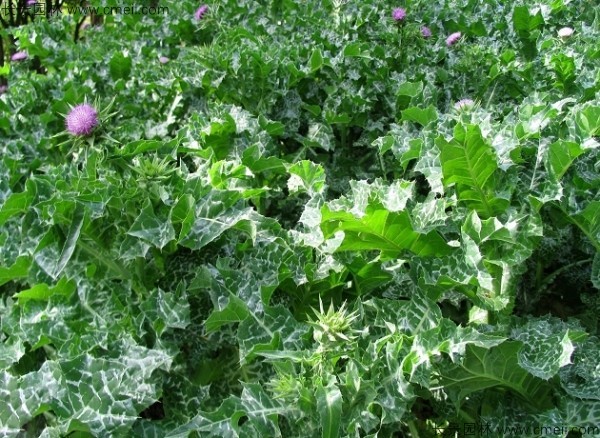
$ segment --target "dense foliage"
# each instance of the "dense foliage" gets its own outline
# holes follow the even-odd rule
[[[531,0],[293,1],[224,0],[207,6],[186,0],[168,3],[167,13],[94,15],[91,26],[84,10],[26,17],[17,23],[3,10],[0,121],[0,436],[293,437],[431,437],[454,425],[474,424],[482,436],[537,436],[535,425],[563,427],[558,436],[581,436],[600,424],[600,68],[600,15],[594,0]]]

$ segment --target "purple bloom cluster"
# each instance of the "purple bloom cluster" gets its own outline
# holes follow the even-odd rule
[[[421,29],[421,33],[424,38],[428,38],[432,36],[432,33],[430,29],[426,26],[422,26]]]
[[[96,110],[89,104],[81,104],[74,107],[66,117],[66,126],[68,131],[75,136],[85,136],[90,134],[98,124],[98,115]]]
[[[406,10],[402,8],[395,8],[392,13],[392,16],[394,20],[398,22],[403,21],[406,16]]]
[[[195,19],[197,20],[201,20],[208,10],[208,5],[205,4],[205,5],[200,6],[196,11],[194,15]]]
[[[20,52],[15,52],[11,57],[11,61],[20,61],[24,60],[28,58],[28,56],[27,52],[23,51],[18,51]]]
[[[8,88],[8,86],[6,85],[0,85],[0,95],[1,95],[7,92]]]
[[[460,39],[462,35],[461,32],[455,32],[448,36],[446,40],[446,44],[448,47],[452,46],[457,43]]]
[[[165,64],[169,62],[170,59],[169,58],[165,56],[161,56],[160,58],[159,56],[159,61],[161,64]]]

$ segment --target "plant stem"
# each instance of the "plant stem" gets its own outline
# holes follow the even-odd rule
[[[575,267],[581,265],[592,262],[594,260],[591,258],[582,260],[565,265],[546,276],[545,280],[540,284],[538,288],[538,292],[541,292],[547,288],[559,275],[565,271]]]
[[[121,267],[110,259],[102,254],[95,248],[88,244],[81,239],[76,244],[89,255],[93,257],[99,261],[107,268],[114,273],[119,275],[123,279],[131,279],[131,275],[128,271]]]
[[[410,420],[409,422],[408,420],[408,425],[410,432],[411,436],[414,438],[419,438],[419,436],[420,436],[416,425],[414,420]]]
[[[345,151],[347,144],[347,125],[343,124],[341,128],[340,129],[341,145],[343,150],[344,149]]]
[[[387,180],[387,173],[383,159],[383,158],[382,154],[378,153],[377,153],[381,170],[384,178]]]

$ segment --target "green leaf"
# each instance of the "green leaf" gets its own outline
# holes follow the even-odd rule
[[[84,209],[78,204],[75,209],[67,235],[67,237],[61,250],[60,255],[54,266],[48,274],[55,279],[57,278],[66,266],[74,251],[84,222]]]
[[[288,310],[281,306],[266,307],[262,315],[255,312],[250,312],[248,318],[241,322],[237,333],[240,352],[240,361],[243,363],[249,362],[258,354],[273,353],[279,351],[286,351],[301,350],[302,341],[301,338],[308,331],[308,327],[304,324],[299,323]]]
[[[190,310],[186,293],[179,290],[166,292],[158,288],[148,297],[144,301],[140,306],[148,321],[152,326],[159,337],[169,328],[185,329],[190,322]]]
[[[537,12],[535,15],[531,15],[527,6],[515,6],[513,13],[512,18],[514,30],[518,32],[524,32],[528,34],[539,27],[544,24],[544,20],[540,12]]]
[[[419,124],[423,127],[425,127],[431,123],[437,121],[438,117],[437,111],[434,106],[431,105],[424,109],[416,107],[411,107],[404,110],[402,112],[401,120],[414,122]]]
[[[511,390],[532,406],[540,408],[547,406],[551,401],[552,386],[543,380],[530,374],[518,365],[518,354],[522,346],[520,342],[507,341],[495,347],[488,349],[470,345],[466,346],[466,353],[461,363],[440,369],[441,382],[452,397],[456,404],[460,404],[468,395],[489,388],[499,387]]]
[[[258,116],[258,121],[261,128],[271,135],[276,137],[281,136],[285,133],[285,125],[278,121],[269,120],[261,114]]]
[[[46,361],[39,370],[28,373],[22,376],[15,376],[4,370],[0,371],[0,435],[5,436],[19,436],[22,432],[22,427],[35,416],[46,411],[52,399],[59,395],[60,388],[59,384],[60,374],[60,367],[56,362]]]
[[[600,290],[600,251],[597,251],[594,257],[592,267],[592,272],[591,279],[592,283],[595,288]]]
[[[345,46],[343,50],[344,57],[360,57],[368,59],[372,59],[368,49],[368,47],[365,43],[357,42],[353,42],[355,43],[350,43]]]
[[[592,201],[587,205],[583,211],[575,215],[570,215],[571,221],[577,225],[586,235],[597,249],[600,249],[600,201]]]
[[[589,105],[580,110],[575,113],[575,122],[581,138],[583,139],[600,136],[600,106],[595,106]]]
[[[556,375],[560,368],[571,363],[571,358],[574,348],[571,338],[574,334],[570,332],[568,326],[558,319],[531,319],[524,326],[514,329],[512,333],[513,338],[522,342],[523,346],[518,355],[518,361],[520,366],[535,376],[547,380]]]
[[[420,150],[420,156],[415,166],[415,171],[423,174],[431,188],[432,192],[442,194],[444,193],[442,168],[441,164],[439,151],[435,148],[431,147],[424,150]]]
[[[573,142],[558,140],[550,145],[548,154],[548,158],[551,172],[552,172],[556,179],[560,180],[576,158],[585,152],[585,149],[578,144]]]
[[[53,288],[44,283],[38,284],[29,289],[21,291],[14,295],[18,299],[20,303],[32,300],[47,301],[53,296],[57,294],[65,296],[71,296],[76,289],[76,284],[74,280],[67,280],[64,276]]]
[[[492,148],[483,137],[478,126],[457,124],[454,130],[454,137],[449,143],[441,137],[437,137],[437,144],[441,151],[441,160],[445,187],[456,184],[459,200],[475,210],[482,216],[486,218],[499,214],[505,210],[510,202],[506,199],[496,197],[495,192],[498,169],[497,160]]]
[[[0,286],[10,281],[26,278],[28,275],[29,270],[31,266],[31,258],[26,256],[19,256],[13,265],[7,268],[0,266]]]
[[[131,57],[127,56],[120,52],[116,52],[113,56],[109,62],[110,74],[113,80],[123,79],[128,80],[131,73],[132,63]]]
[[[415,82],[407,82],[402,82],[398,88],[397,93],[398,95],[414,97],[420,95],[423,91],[423,82],[419,81]]]
[[[200,249],[216,239],[226,231],[233,228],[244,229],[244,224],[250,225],[250,233],[261,223],[261,218],[251,207],[245,207],[237,203],[243,195],[236,191],[211,191],[208,195],[198,200],[194,208],[194,216],[190,226],[186,228],[187,234],[183,234],[183,228],[179,238],[179,244],[194,250]]]
[[[249,312],[246,303],[233,294],[230,294],[228,303],[219,310],[215,309],[210,315],[205,322],[205,327],[208,333],[215,331],[226,324],[237,323],[245,320],[249,316]]]
[[[305,192],[312,196],[323,192],[325,188],[326,177],[325,172],[322,166],[307,160],[303,160],[288,167],[288,171],[291,175],[288,181],[288,188],[291,193],[300,192],[300,193]]]
[[[420,333],[437,327],[442,318],[442,314],[439,307],[436,303],[424,296],[418,296],[413,299],[407,300],[394,300],[374,298],[364,302],[363,304],[368,312],[376,312],[374,317],[369,317],[375,327],[387,328],[391,325],[396,326],[398,330],[404,332],[408,335],[415,335]]]
[[[333,211],[326,205],[321,209],[322,217],[321,227],[326,238],[332,237],[339,232],[343,232],[344,240],[336,251],[361,251],[372,250],[381,251],[391,257],[396,257],[406,250],[420,256],[433,256],[438,257],[449,253],[453,250],[435,230],[425,234],[414,231],[408,212],[404,211],[396,213],[390,211],[377,204],[369,204],[364,215],[360,218],[347,211]]]
[[[127,234],[143,239],[160,249],[162,249],[166,244],[175,239],[175,231],[171,223],[168,219],[161,219],[154,213],[154,209],[150,200],[147,200],[141,212],[132,225]]]
[[[5,368],[10,368],[13,364],[18,362],[26,353],[26,348],[23,342],[19,339],[13,336],[8,339],[0,343],[0,367]]]
[[[342,396],[341,392],[335,383],[335,379],[332,379],[327,385],[317,384],[316,391],[317,410],[319,414],[320,422],[322,429],[322,438],[338,438],[341,423],[342,413]]]
[[[285,173],[285,161],[279,158],[272,156],[262,156],[260,151],[258,145],[254,145],[244,150],[242,157],[242,164],[246,165],[251,171],[255,173],[271,171],[279,173]]]
[[[600,343],[597,337],[589,337],[581,342],[575,342],[575,350],[571,363],[561,368],[559,372],[561,387],[571,396],[580,399],[588,399],[600,401],[600,375],[598,371],[598,364],[597,355],[600,348]]]
[[[168,433],[166,438],[188,438],[192,432],[197,432],[200,436],[208,438],[237,437],[253,436],[258,437],[277,437],[282,435],[276,422],[278,415],[283,415],[290,409],[278,401],[271,399],[258,384],[243,383],[243,389],[240,397],[232,396],[226,399],[216,411],[210,412],[200,412],[189,422]],[[247,422],[240,426],[239,422],[242,417],[247,417]],[[244,432],[239,428],[244,427]]]
[[[75,420],[96,436],[105,434],[116,435],[126,434],[138,417],[138,413],[152,404],[158,399],[159,389],[153,381],[151,373],[160,368],[167,370],[172,359],[163,352],[149,349],[135,345],[132,340],[126,339],[122,342],[124,349],[117,358],[97,358],[88,354],[60,363],[61,377],[60,381],[54,383],[60,390],[60,394],[52,406],[54,415],[62,422],[68,424]]]
[[[309,61],[310,70],[311,74],[318,70],[323,66],[323,57],[321,52],[320,49],[315,49],[312,54]]]
[[[0,210],[0,226],[4,225],[4,223],[13,216],[22,213],[24,213],[31,204],[35,196],[29,191],[29,187],[33,187],[28,185],[28,189],[22,192],[18,193],[14,193],[9,196],[3,204]]]
[[[143,154],[144,152],[155,151],[171,151],[175,145],[161,141],[155,140],[136,140],[125,145],[117,151],[119,155],[129,157]]]

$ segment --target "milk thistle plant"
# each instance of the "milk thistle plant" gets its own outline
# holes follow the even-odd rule
[[[564,432],[555,436],[597,436],[600,413],[598,358],[600,354],[600,107],[597,60],[600,23],[595,2],[588,0],[486,0],[482,2],[334,1],[224,1],[184,0],[169,3],[168,15],[105,14],[102,26],[74,41],[72,23],[89,17],[37,18],[23,26],[3,27],[4,61],[0,72],[0,126],[0,436],[160,437],[417,438],[465,434],[475,423],[492,437],[525,436],[540,424]]]

